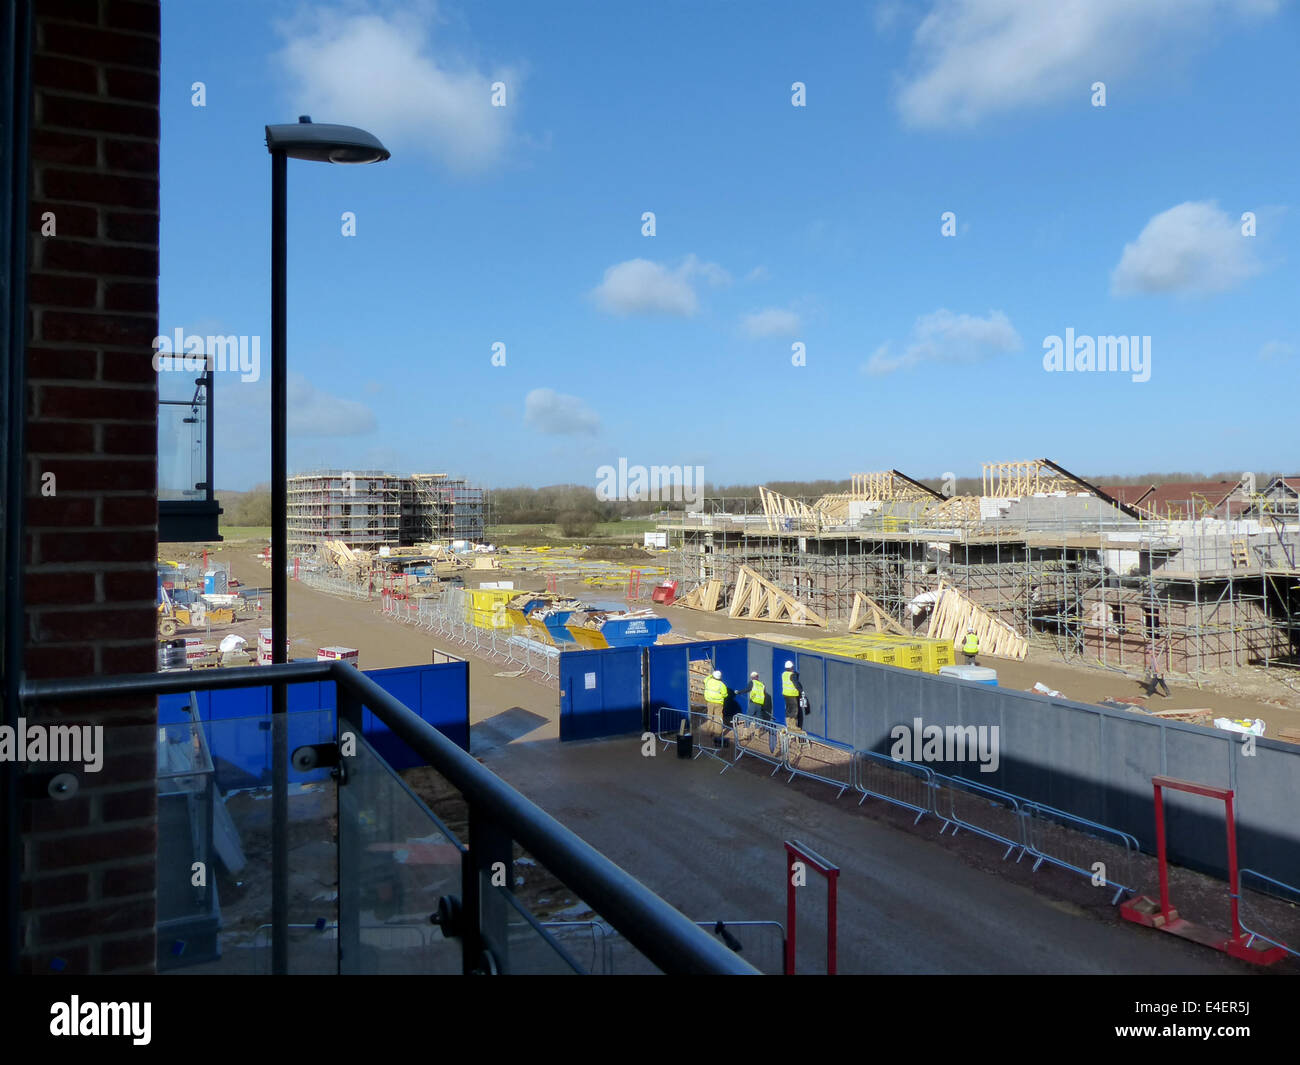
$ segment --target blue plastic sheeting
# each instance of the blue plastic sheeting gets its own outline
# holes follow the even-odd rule
[[[199,719],[204,724],[221,791],[269,784],[271,760],[271,689],[267,687],[200,692],[196,694]],[[469,748],[468,664],[462,661],[365,671],[366,675],[465,750]],[[333,682],[313,682],[288,685],[289,751],[303,745],[330,742],[334,739],[335,689]],[[421,759],[368,710],[363,710],[363,734],[379,754],[396,770],[423,764]],[[159,727],[185,721],[189,694],[158,696]],[[307,782],[327,777],[325,769],[302,774],[290,769],[290,782]]]
[[[565,741],[619,735],[642,731],[641,667],[642,648],[631,647],[563,652],[559,660],[560,717],[560,740]]]

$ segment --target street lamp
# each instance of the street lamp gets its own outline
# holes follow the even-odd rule
[[[271,324],[271,354],[272,664],[286,663],[287,621],[287,349],[286,345],[287,159],[291,157],[310,161],[355,164],[385,161],[391,154],[373,134],[351,126],[313,124],[309,116],[301,116],[296,124],[266,125],[266,144],[272,159]],[[287,795],[288,777],[287,688],[283,681],[272,683],[272,973],[285,974],[288,968],[288,894]]]

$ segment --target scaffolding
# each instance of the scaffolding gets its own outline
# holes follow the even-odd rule
[[[857,591],[872,597],[905,629],[919,631],[928,617],[925,598],[943,579],[1041,649],[1071,660],[1140,671],[1153,662],[1165,673],[1201,673],[1253,664],[1266,666],[1300,664],[1300,526],[1279,520],[1246,521],[1205,518],[1187,521],[1150,521],[1045,460],[1036,463],[986,465],[985,485],[1001,495],[894,503],[889,510],[827,528],[825,514],[768,493],[759,501],[711,500],[677,524],[659,526],[670,533],[671,572],[685,592],[713,578],[733,587],[740,565],[746,565],[829,620],[848,621]],[[1051,488],[1026,497],[1013,495],[1015,487]]]
[[[380,547],[483,539],[485,524],[484,491],[445,474],[417,474],[405,477],[382,471],[326,470],[287,478],[287,519],[290,553],[310,553],[324,540],[339,540],[351,548],[377,551]]]

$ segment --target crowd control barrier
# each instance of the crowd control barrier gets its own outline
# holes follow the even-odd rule
[[[1025,832],[1020,800],[1004,792],[966,779],[933,774],[936,785],[934,813],[944,822],[940,830],[941,836],[951,824],[954,836],[963,828],[989,839],[1006,845],[1003,861],[1019,848],[1022,856],[1026,849]]]
[[[1300,951],[1294,938],[1291,944],[1285,942],[1275,933],[1263,930],[1265,918],[1259,912],[1253,895],[1247,895],[1248,880],[1257,882],[1256,892],[1277,897],[1294,908],[1300,907],[1300,889],[1249,869],[1242,868],[1239,872],[1239,925],[1249,936],[1247,947],[1257,938],[1300,958]]]
[[[854,756],[855,766],[854,788],[861,794],[859,806],[870,796],[915,811],[916,815],[913,824],[918,823],[925,814],[934,812],[934,772],[925,766],[901,761],[872,752],[856,751]]]
[[[1098,823],[1038,803],[1021,803],[1025,835],[1025,851],[1035,857],[1034,872],[1045,862],[1117,888],[1111,904],[1115,905],[1123,895],[1136,893],[1133,859],[1139,848],[1137,840],[1131,835]]]

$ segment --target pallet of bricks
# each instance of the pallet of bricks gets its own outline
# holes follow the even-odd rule
[[[942,666],[955,664],[954,642],[949,639],[935,639],[880,633],[862,633],[812,640],[789,640],[784,643],[803,649],[838,655],[917,671],[937,674]]]

